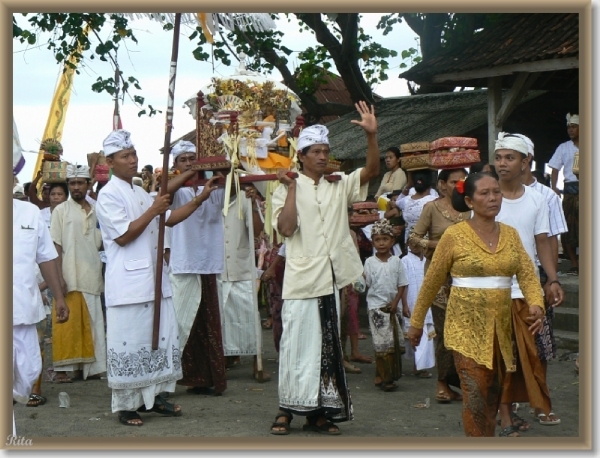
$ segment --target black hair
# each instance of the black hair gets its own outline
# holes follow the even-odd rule
[[[480,173],[486,173],[484,172],[483,172],[483,168],[487,165],[489,166],[491,170],[490,175],[497,179],[499,178],[495,169],[494,165],[483,161],[471,165],[469,174]]]
[[[51,193],[54,188],[59,187],[64,191],[67,198],[69,197],[69,193],[68,188],[66,183],[51,183],[53,184],[49,184],[49,193]]]
[[[424,187],[423,190],[430,188],[431,188],[432,182],[431,172],[429,171],[420,170],[413,172],[413,181],[415,189],[417,189],[418,182],[421,181]]]
[[[153,173],[153,166],[151,165],[146,165],[142,168],[147,170],[151,173]]]
[[[486,172],[477,172],[468,175],[464,183],[464,191],[462,194],[458,192],[457,188],[455,187],[452,193],[451,200],[452,205],[454,209],[460,212],[466,212],[471,210],[467,205],[465,201],[465,197],[473,198],[476,188],[476,183],[480,180],[485,177],[497,178]]]
[[[401,154],[399,148],[392,146],[387,149],[386,152],[389,152],[387,151],[394,153],[394,154],[398,160],[399,159],[401,158]]]
[[[463,168],[458,168],[460,169],[445,169],[440,171],[437,178],[437,181],[442,181],[447,182],[451,174],[457,172],[463,172],[465,176],[467,175],[467,171]]]
[[[24,190],[24,194],[27,194],[31,185],[31,182],[25,182],[23,186]]]

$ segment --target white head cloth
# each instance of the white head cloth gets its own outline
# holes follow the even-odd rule
[[[574,124],[579,125],[579,115],[577,114],[572,115],[569,113],[566,115],[567,125]]]
[[[130,139],[130,135],[131,135],[128,131],[120,129],[110,133],[103,142],[103,149],[105,156],[109,156],[117,152],[130,148],[134,147]]]
[[[528,152],[529,155],[533,156],[534,154],[534,145],[531,139],[528,137],[524,135],[520,134],[512,134],[524,140],[527,146]]]
[[[329,145],[328,134],[328,130],[325,126],[321,125],[315,125],[308,127],[304,128],[300,133],[298,140],[298,151],[315,144],[325,144]]]
[[[132,180],[132,182],[134,185],[141,186],[143,185],[143,181],[142,178],[138,177],[133,177]]]
[[[66,179],[73,178],[90,178],[90,169],[87,165],[67,164]]]
[[[505,132],[501,132],[498,134],[498,138],[495,143],[495,151],[502,149],[508,149],[512,150],[517,151],[527,156],[528,154],[528,147],[526,141],[519,137]]]
[[[184,153],[196,153],[196,147],[193,143],[188,141],[181,140],[176,144],[175,144],[171,150],[171,153],[174,159],[175,159],[180,155]]]

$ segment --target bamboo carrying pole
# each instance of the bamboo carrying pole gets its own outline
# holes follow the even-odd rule
[[[166,118],[164,147],[163,150],[163,173],[161,179],[160,192],[160,196],[166,195],[168,182],[168,165],[171,147],[170,149],[175,87],[178,54],[179,36],[181,17],[181,12],[175,15],[171,61]],[[152,350],[157,350],[158,346],[160,323],[160,313],[162,294],[162,281],[164,249],[165,217],[165,213],[160,215],[159,222],[156,275],[154,317],[152,343]]]

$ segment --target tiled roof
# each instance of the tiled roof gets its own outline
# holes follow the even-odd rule
[[[515,14],[509,13],[493,26],[488,27],[475,36],[467,45],[445,49],[401,74],[400,77],[422,84],[431,82],[434,75],[463,72],[554,59],[577,58],[579,54],[579,18],[577,13],[541,13]]]
[[[375,111],[378,123],[378,141],[382,155],[389,146],[398,146],[403,143],[422,141],[430,141],[447,136],[459,136],[487,124],[487,90],[475,90],[443,93],[418,95],[383,99],[375,103]],[[360,119],[356,111],[327,124],[332,155],[339,160],[364,158],[367,150],[366,138],[361,128],[350,123],[350,119]],[[542,94],[544,91],[530,91],[522,102],[527,101]],[[507,90],[502,93],[506,96]]]

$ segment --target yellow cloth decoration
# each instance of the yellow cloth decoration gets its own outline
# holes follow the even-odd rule
[[[212,33],[213,31],[208,24],[208,21],[207,13],[197,13],[198,20],[200,23],[202,30],[203,33],[208,43],[213,44],[214,44],[214,41]],[[208,14],[212,14],[213,13],[208,13]]]
[[[74,56],[75,51],[65,63],[63,72],[54,94],[47,121],[42,139],[52,138],[58,141],[62,139],[62,133],[66,117],[66,111],[69,104],[72,87],[72,82],[78,62]],[[41,171],[42,163],[44,152],[40,151],[37,158],[32,180],[36,178],[38,171]],[[89,33],[90,27],[86,26],[83,31],[85,36]],[[39,191],[43,185],[42,180],[40,180],[37,187]],[[81,53],[83,48],[79,46],[76,52]]]
[[[96,361],[94,349],[91,322],[88,309],[83,294],[77,291],[71,291],[65,297],[65,301],[69,309],[69,318],[67,322],[59,324],[56,320],[56,300],[53,300],[52,315],[52,327],[53,331],[52,340],[52,356],[55,370],[60,370],[60,366],[82,363],[91,363]]]

